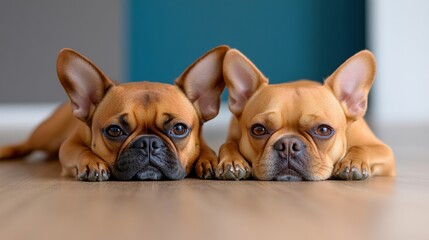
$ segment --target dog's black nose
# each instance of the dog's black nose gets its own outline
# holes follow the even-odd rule
[[[299,138],[291,136],[287,136],[280,139],[274,144],[273,148],[277,151],[278,151],[279,155],[284,158],[291,156],[291,157],[295,157],[300,154],[303,150],[304,145],[302,141]]]
[[[165,145],[163,141],[158,136],[154,135],[144,135],[138,139],[132,144],[132,148],[142,149],[144,155],[149,156],[149,155],[154,156],[158,154],[161,150],[165,148]]]

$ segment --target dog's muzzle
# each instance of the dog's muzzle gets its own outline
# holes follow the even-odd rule
[[[186,174],[186,172],[176,155],[161,138],[155,135],[142,135],[129,144],[128,148],[119,156],[112,172],[114,177],[119,180],[161,180],[165,179],[170,180],[176,180],[184,178]]]
[[[285,136],[276,141],[273,146],[274,153],[276,161],[275,163],[276,173],[274,177],[275,180],[286,181],[298,181],[306,179],[307,173],[308,158],[306,152],[306,146],[302,140],[297,137],[293,136]]]

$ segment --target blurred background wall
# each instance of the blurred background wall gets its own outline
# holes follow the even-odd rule
[[[284,0],[256,1],[237,0],[233,1],[177,1],[171,0],[149,1],[128,0],[124,1],[106,0],[74,1],[42,0],[37,1],[15,0],[1,0],[0,5],[0,105],[39,103],[57,103],[67,99],[57,79],[55,68],[56,55],[62,47],[71,47],[83,53],[92,60],[111,78],[122,81],[149,80],[171,82],[193,61],[207,50],[219,44],[228,44],[243,51],[274,83],[301,78],[309,78],[321,81],[346,59],[360,49],[368,48],[375,52],[379,65],[376,83],[370,99],[371,113],[376,119],[386,123],[411,122],[427,123],[429,119],[429,96],[426,92],[429,87],[429,44],[429,1],[421,0],[323,0]]]
[[[103,69],[107,75],[114,79],[123,79],[124,73],[124,52],[123,48],[125,31],[124,20],[124,6],[122,1],[110,0],[39,0],[35,1],[23,0],[0,0],[0,104],[11,103],[41,103],[66,101],[66,95],[57,78],[56,71],[56,61],[58,50],[67,47],[76,49],[95,61],[97,65]]]
[[[221,44],[226,44],[241,51],[252,60],[261,71],[274,83],[282,82],[304,78],[321,81],[331,73],[345,59],[365,47],[365,1],[321,0],[280,0],[258,1],[241,0],[195,1],[177,1],[171,0],[151,1],[129,0],[127,10],[129,34],[128,54],[130,61],[127,65],[128,80],[134,81],[144,79],[171,82],[191,63],[209,49]]]
[[[420,125],[429,124],[429,1],[423,0],[370,0],[367,7],[368,19],[367,29],[368,35],[368,45],[374,52],[378,61],[378,70],[373,93],[372,104],[373,108],[372,115],[379,122],[396,124],[409,123]]]

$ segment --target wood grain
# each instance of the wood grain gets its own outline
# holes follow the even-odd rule
[[[143,182],[103,182],[99,183],[81,182],[59,176],[60,168],[58,161],[9,160],[0,162],[0,239],[265,239],[427,239],[429,232],[427,225],[429,218],[429,145],[426,136],[428,128],[408,129],[399,134],[396,127],[386,127],[379,130],[380,134],[393,148],[398,158],[398,176],[394,178],[378,177],[356,182],[338,181],[305,182],[221,181],[190,179],[179,181]]]

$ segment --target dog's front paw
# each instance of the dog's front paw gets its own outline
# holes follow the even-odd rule
[[[104,161],[98,159],[94,159],[90,158],[92,159],[82,159],[78,167],[78,171],[76,176],[77,180],[86,181],[105,181],[109,179],[110,177],[110,173],[109,169],[107,165]]]
[[[215,153],[211,151],[204,153],[202,153],[197,161],[196,160],[195,167],[195,171],[198,177],[204,179],[214,179],[215,177],[215,170],[218,164],[218,159]]]
[[[336,178],[346,180],[363,180],[368,178],[371,174],[370,165],[369,167],[369,162],[362,159],[365,156],[358,156],[360,155],[349,151],[345,157],[341,161],[337,162],[334,168],[333,175]]]
[[[248,179],[251,175],[251,169],[249,165],[245,159],[240,156],[235,156],[237,157],[229,158],[222,158],[216,170],[216,176],[218,179],[227,180],[237,180]]]

